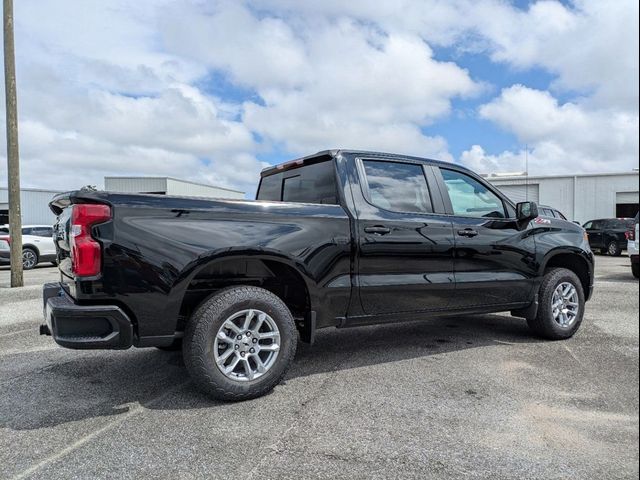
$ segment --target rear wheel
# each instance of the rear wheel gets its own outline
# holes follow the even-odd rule
[[[36,251],[31,248],[27,247],[23,249],[22,255],[23,269],[25,270],[29,270],[33,268],[37,265],[38,261],[38,255]]]
[[[544,276],[539,293],[539,305],[537,316],[533,319],[528,320],[528,325],[536,335],[553,340],[567,339],[574,335],[581,325],[584,313],[585,299],[582,284],[574,272],[563,268],[555,268],[549,270]]]
[[[222,290],[201,304],[188,323],[183,341],[183,354],[186,367],[197,385],[214,398],[231,401],[250,399],[266,394],[281,381],[292,362],[296,351],[297,335],[294,320],[288,308],[277,296],[266,290],[257,287],[241,286]]]
[[[633,263],[632,266],[632,272],[633,276],[637,279],[640,278],[640,264],[638,263]]]
[[[620,256],[622,252],[622,251],[617,242],[616,241],[612,241],[608,244],[607,251],[608,255],[613,256]]]

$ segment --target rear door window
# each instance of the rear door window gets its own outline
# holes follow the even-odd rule
[[[52,227],[38,227],[32,229],[32,235],[36,236],[43,237],[51,238],[53,235],[53,231]]]
[[[371,160],[362,160],[365,173],[369,200],[376,207],[398,212],[417,213],[431,213],[433,210],[427,183],[422,165],[398,162]]]

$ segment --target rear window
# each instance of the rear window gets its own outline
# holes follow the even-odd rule
[[[634,225],[634,221],[631,219],[616,219],[612,220],[609,220],[607,223],[606,228],[611,229],[625,229],[632,228]]]
[[[338,204],[335,173],[333,161],[324,161],[319,163],[308,165],[267,176],[262,178],[257,195],[258,200],[325,204]]]

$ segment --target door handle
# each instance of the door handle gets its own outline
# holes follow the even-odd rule
[[[383,235],[387,234],[391,232],[391,229],[387,227],[379,225],[375,225],[377,226],[373,226],[365,227],[364,230],[367,233]]]
[[[467,228],[463,230],[458,230],[458,232],[457,232],[459,236],[470,237],[468,238],[474,237],[478,235],[478,233],[477,231],[470,228]]]

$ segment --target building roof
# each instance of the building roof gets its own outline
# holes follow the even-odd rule
[[[107,179],[128,180],[137,180],[137,181],[149,179],[150,180],[171,180],[177,182],[211,188],[237,193],[244,194],[245,192],[224,187],[202,183],[195,182],[178,178],[165,176],[104,176],[105,182]]]
[[[495,181],[534,180],[552,179],[571,178],[576,177],[580,178],[591,177],[624,176],[639,175],[639,171],[626,171],[622,172],[591,173],[579,174],[567,174],[545,175],[537,175],[499,176],[493,176],[489,175],[482,177],[491,182]]]
[[[49,189],[33,188],[22,188],[19,190],[24,191],[40,192],[49,193],[53,193],[55,194],[60,193],[64,190],[53,190]],[[0,190],[4,190],[5,191],[9,189],[6,187],[1,187],[0,185]]]

